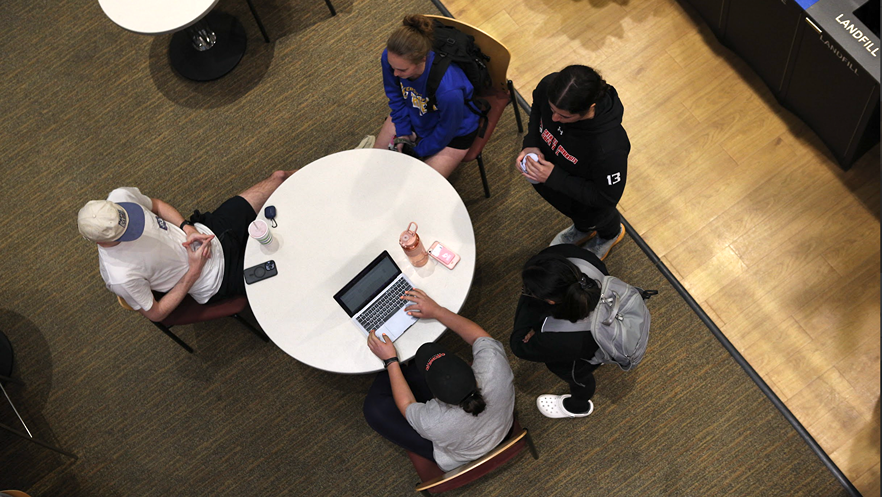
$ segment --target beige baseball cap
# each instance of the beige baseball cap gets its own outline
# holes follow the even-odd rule
[[[116,203],[108,200],[92,200],[85,204],[78,213],[78,228],[83,237],[96,243],[118,241],[131,241],[136,239],[142,234],[144,226],[144,213],[140,205],[129,202]]]

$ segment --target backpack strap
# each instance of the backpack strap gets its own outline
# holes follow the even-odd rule
[[[428,113],[435,110],[437,102],[436,93],[441,81],[452,61],[445,53],[436,50],[430,69],[426,87],[427,101],[426,108]],[[475,96],[474,93],[478,90],[473,88],[473,97],[468,99],[464,98],[465,105],[474,113],[480,116],[480,120],[478,130],[478,137],[484,138],[489,119],[488,116],[490,108],[490,104],[486,99]]]
[[[592,264],[585,260],[580,258],[567,258],[567,260],[579,268],[580,271],[590,278],[598,282],[599,287],[606,276],[597,268]]]
[[[554,318],[550,316],[546,317],[540,329],[540,332],[582,332],[591,331],[591,322],[592,316],[590,313],[587,317],[577,321],[575,323],[565,320]]]
[[[431,112],[435,107],[437,102],[436,97],[436,93],[441,81],[451,62],[451,60],[439,51],[435,51],[435,55],[431,66],[429,70],[429,75],[427,81],[426,91],[427,95],[427,112]]]

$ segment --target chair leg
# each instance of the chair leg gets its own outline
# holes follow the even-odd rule
[[[511,101],[513,106],[519,133],[523,133],[524,131],[518,103],[516,98],[512,80],[508,80],[507,83],[511,98]]]
[[[529,431],[527,431],[525,437],[528,448],[529,449],[531,454],[534,459],[538,459],[539,458],[538,453],[536,449]]]
[[[330,11],[332,16],[336,16],[336,11],[330,0],[325,0],[325,2],[328,7]]]
[[[489,198],[490,194],[489,187],[483,162],[482,153],[479,153],[476,158],[478,164],[484,191],[485,195],[485,198]]]
[[[188,352],[192,354],[194,352],[192,348],[176,335],[166,326],[161,323],[153,322],[153,324],[174,341]]]
[[[251,0],[246,0],[248,5],[255,20],[259,28],[266,43],[270,43],[270,40],[262,22]]]
[[[244,318],[238,314],[235,314],[231,316],[237,320],[245,326],[253,333],[260,338],[265,342],[270,342],[269,337],[261,330],[255,327]]]

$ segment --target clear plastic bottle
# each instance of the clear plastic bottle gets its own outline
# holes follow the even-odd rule
[[[402,232],[399,238],[399,243],[411,263],[415,267],[423,267],[428,261],[429,257],[428,253],[421,242],[419,236],[416,232],[418,228],[417,223],[411,222],[406,230]]]

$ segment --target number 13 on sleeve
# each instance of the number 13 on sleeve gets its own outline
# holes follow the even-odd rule
[[[617,173],[612,174],[606,176],[609,185],[613,185],[621,181],[621,174],[617,172]]]

